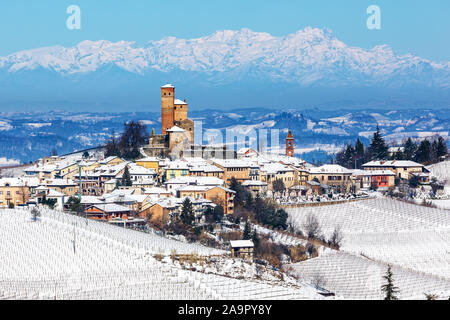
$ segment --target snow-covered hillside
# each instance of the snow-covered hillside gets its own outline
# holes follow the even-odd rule
[[[298,273],[306,272],[305,276],[313,277],[313,269],[321,270],[328,283],[325,288],[333,290],[347,298],[379,298],[381,293],[375,294],[378,285],[388,263],[395,266],[398,283],[403,298],[424,298],[423,293],[429,292],[450,295],[450,211],[425,207],[385,198],[373,199],[328,206],[288,209],[289,214],[301,230],[308,214],[314,214],[319,221],[325,236],[329,238],[335,227],[341,226],[344,237],[341,253],[328,257],[321,257],[316,261],[307,261],[296,266]],[[347,285],[344,280],[338,280],[345,275],[356,278]],[[376,273],[378,278],[375,278],[373,283],[367,279],[372,273]]]
[[[235,278],[190,271],[155,259],[155,254],[168,254],[175,250],[179,254],[220,255],[225,252],[194,244],[189,244],[93,221],[41,208],[42,215],[37,222],[32,222],[29,210],[0,210],[0,299],[91,299],[95,300],[110,299],[182,299],[186,300],[209,299],[317,299],[321,298],[312,287],[305,285],[291,285],[280,281],[276,283],[245,278],[237,279],[239,275],[235,272]],[[225,257],[222,265],[228,265]]]

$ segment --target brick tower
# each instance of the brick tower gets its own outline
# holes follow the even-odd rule
[[[161,112],[162,134],[165,135],[168,129],[172,128],[174,125],[174,108],[175,94],[175,90],[174,86],[170,84],[167,84],[161,87],[161,106],[162,104]]]
[[[286,156],[292,157],[293,155],[294,157],[294,138],[290,130],[286,139]]]

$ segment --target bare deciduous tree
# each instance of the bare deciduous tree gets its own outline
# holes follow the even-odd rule
[[[32,218],[33,222],[36,222],[39,216],[40,216],[40,212],[37,207],[33,207],[31,211]]]
[[[320,236],[321,230],[320,224],[317,218],[314,214],[310,213],[307,217],[305,222],[303,225],[304,230],[305,230],[308,237],[312,239]]]
[[[341,245],[344,237],[342,231],[341,226],[339,225],[337,226],[336,226],[330,239],[330,244],[335,247],[339,249],[339,248]]]
[[[312,278],[312,285],[317,289],[323,289],[323,288],[326,284],[326,283],[325,279],[323,275],[319,273],[315,273]]]

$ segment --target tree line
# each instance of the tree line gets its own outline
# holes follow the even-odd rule
[[[427,138],[418,143],[414,142],[411,138],[404,140],[400,148],[395,152],[389,154],[389,147],[382,136],[378,126],[372,138],[369,146],[365,147],[358,137],[354,145],[350,144],[336,154],[336,163],[344,167],[351,169],[360,169],[364,163],[375,160],[409,160],[428,165],[434,163],[439,162],[441,158],[447,155],[448,151],[445,139],[438,135],[430,140]]]

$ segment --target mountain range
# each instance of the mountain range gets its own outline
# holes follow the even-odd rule
[[[128,41],[84,41],[71,48],[59,46],[39,48],[19,52],[0,58],[0,110],[37,110],[57,108],[68,110],[123,111],[128,110],[157,111],[159,106],[156,99],[152,104],[152,97],[157,96],[160,85],[169,82],[176,84],[178,93],[189,100],[191,107],[199,109],[213,108],[228,109],[247,107],[287,108],[309,107],[338,100],[363,101],[388,97],[395,99],[423,100],[441,107],[447,107],[450,95],[450,62],[435,62],[409,54],[399,55],[388,45],[381,45],[368,50],[347,45],[335,37],[329,29],[307,28],[295,33],[280,37],[247,29],[219,31],[211,35],[195,39],[180,39],[169,37],[141,45]]]

